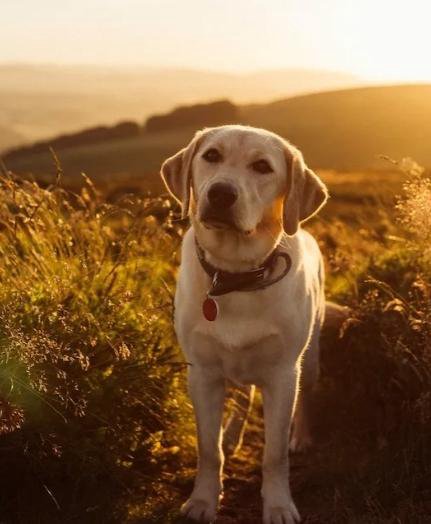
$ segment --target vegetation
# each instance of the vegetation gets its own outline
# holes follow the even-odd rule
[[[7,522],[118,522],[179,523],[178,507],[192,487],[194,464],[193,420],[184,385],[185,369],[173,337],[171,320],[176,254],[184,225],[173,219],[168,201],[116,194],[116,204],[107,202],[86,177],[79,193],[63,190],[60,180],[45,189],[6,173],[0,180],[0,251],[3,261],[0,273],[0,464],[3,474],[0,483],[0,520]],[[326,256],[328,297],[350,307],[351,314],[341,333],[325,330],[322,346],[322,378],[314,401],[316,446],[310,453],[292,457],[292,485],[295,499],[306,523],[428,523],[431,512],[431,394],[431,270],[428,203],[431,196],[430,176],[409,159],[402,162],[400,175],[322,172],[333,196],[323,215],[310,225]],[[261,406],[258,402],[247,431],[243,451],[227,463],[226,491],[218,523],[254,524],[261,521],[259,489],[262,439]]]
[[[33,183],[20,181],[6,174],[0,180],[0,251],[2,259],[0,278],[0,458],[2,474],[0,482],[0,520],[10,522],[60,521],[64,518],[106,522],[124,486],[130,484],[126,474],[136,463],[147,483],[156,459],[158,447],[170,448],[169,428],[181,402],[175,387],[181,365],[176,363],[171,324],[171,290],[173,283],[172,253],[178,243],[177,233],[167,225],[159,224],[154,215],[169,217],[169,206],[161,200],[127,200],[115,207],[102,202],[88,178],[80,194],[67,193],[58,184],[45,190]]]

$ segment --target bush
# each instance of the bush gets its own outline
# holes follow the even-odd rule
[[[171,327],[171,288],[174,274],[172,255],[178,236],[171,227],[160,225],[154,215],[169,214],[168,204],[160,200],[125,200],[117,206],[102,203],[89,179],[80,195],[65,192],[58,185],[44,190],[33,183],[19,181],[4,175],[0,180],[0,409],[0,459],[2,474],[0,490],[0,517],[25,522],[38,520],[37,514],[43,514],[43,521],[53,521],[61,515],[79,515],[90,508],[93,520],[98,513],[106,523],[120,492],[124,491],[122,478],[134,465],[143,472],[155,469],[154,449],[168,443],[168,429],[178,410],[178,367]]]
[[[422,234],[426,228],[424,202],[429,190],[429,180],[425,173],[409,162],[408,175],[387,235],[376,242],[374,224],[370,228],[374,233],[361,233],[362,241],[338,231],[336,236],[323,239],[327,245],[333,243],[328,265],[347,258],[349,262],[340,272],[351,285],[340,286],[336,275],[332,274],[328,280],[330,296],[349,304],[352,314],[344,326],[341,338],[327,333],[323,345],[323,377],[321,392],[325,423],[330,428],[332,449],[348,451],[343,459],[330,456],[333,462],[344,460],[351,470],[352,450],[355,450],[356,473],[343,489],[344,514],[340,521],[353,522],[361,514],[364,522],[424,522],[429,515],[429,479],[431,474],[431,279],[428,238]],[[336,469],[329,460],[329,467]]]

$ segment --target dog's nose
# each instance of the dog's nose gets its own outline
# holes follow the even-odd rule
[[[226,183],[218,182],[213,184],[210,188],[208,192],[208,199],[211,205],[219,209],[228,209],[234,204],[238,197],[238,193],[235,187]]]

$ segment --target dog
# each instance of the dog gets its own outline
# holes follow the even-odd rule
[[[215,519],[222,492],[223,449],[235,450],[240,443],[247,413],[256,386],[262,390],[265,431],[265,443],[262,472],[263,524],[290,524],[301,520],[292,498],[289,482],[289,450],[298,451],[310,446],[309,412],[310,398],[319,373],[319,334],[325,317],[324,272],[322,258],[317,241],[300,226],[320,210],[328,198],[327,187],[306,164],[300,151],[286,140],[266,130],[240,125],[227,125],[198,131],[186,147],[162,163],[161,175],[168,190],[181,205],[183,218],[189,216],[191,225],[183,239],[179,276],[176,290],[174,323],[178,340],[188,363],[188,384],[197,423],[198,465],[193,492],[181,509],[182,514],[195,521],[211,522]],[[225,445],[222,446],[222,418],[227,383],[233,383],[241,391],[238,413],[231,418],[225,431]]]

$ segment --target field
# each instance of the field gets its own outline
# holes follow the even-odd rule
[[[0,459],[2,474],[0,482],[0,522],[11,523],[119,522],[179,524],[178,508],[191,489],[195,464],[193,419],[184,384],[185,370],[171,327],[172,302],[179,247],[184,225],[176,220],[175,210],[164,196],[147,199],[148,180],[114,186],[99,179],[95,185],[86,177],[77,193],[65,188],[59,164],[43,188],[6,172],[0,180],[0,250],[3,262],[0,274]],[[323,213],[308,226],[317,237],[327,262],[327,297],[349,306],[352,312],[341,333],[327,328],[322,341],[322,376],[314,403],[316,446],[310,453],[292,457],[292,490],[305,523],[416,524],[431,522],[431,469],[430,396],[431,264],[427,200],[431,194],[429,179],[407,160],[399,168],[387,161],[387,172],[319,172],[330,188],[331,199]],[[218,521],[222,524],[252,524],[260,522],[259,467],[262,451],[261,405],[257,402],[241,453],[227,462],[224,499]],[[395,194],[403,195],[395,208]],[[167,142],[160,154],[173,146]]]

